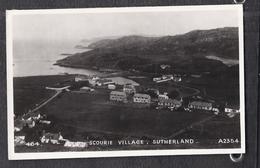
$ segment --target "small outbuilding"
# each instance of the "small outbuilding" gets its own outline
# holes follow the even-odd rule
[[[94,91],[94,89],[86,86],[82,87],[80,89],[81,92],[90,92]]]
[[[227,105],[224,110],[226,113],[240,113],[239,107]]]
[[[41,142],[44,143],[59,144],[61,143],[59,142],[63,140],[62,134],[61,136],[61,133],[45,133],[45,131],[44,131],[42,136],[41,138]]]
[[[116,85],[112,84],[108,84],[108,89],[112,90],[116,89]]]

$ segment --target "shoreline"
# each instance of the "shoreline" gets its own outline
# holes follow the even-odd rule
[[[52,65],[56,66],[65,67],[72,68],[81,69],[88,70],[92,70],[100,72],[115,72],[124,71],[120,69],[104,68],[94,66],[78,65],[74,65],[63,63],[62,63],[57,62]]]
[[[52,65],[57,66],[63,67],[74,68],[80,69],[93,70],[98,70],[98,68],[94,68],[90,66],[86,67],[88,66],[82,65],[72,65],[64,63],[59,63],[57,62]]]

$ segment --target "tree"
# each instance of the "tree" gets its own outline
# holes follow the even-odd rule
[[[25,134],[25,142],[40,142],[40,137],[41,135],[40,130],[39,130],[36,128],[29,128],[28,125],[26,125],[23,130],[24,130]]]
[[[176,90],[172,90],[174,91],[171,91],[168,95],[169,98],[174,99],[175,99],[180,96],[179,92]]]
[[[158,98],[158,96],[155,91],[151,90],[148,90],[147,93],[149,95],[153,98]]]

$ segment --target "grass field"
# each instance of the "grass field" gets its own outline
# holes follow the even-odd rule
[[[20,77],[14,78],[14,111],[16,115],[20,115],[25,113],[30,109],[34,108],[36,104],[38,104],[42,102],[53,95],[55,92],[51,90],[46,90],[45,87],[54,85],[60,82],[61,82],[73,79],[74,75],[65,75],[67,76],[59,75],[55,75],[53,76],[44,76],[24,77]]]
[[[108,94],[80,94],[67,92],[60,98],[50,104],[45,108],[45,112],[48,116],[52,116],[61,120],[63,122],[55,122],[58,124],[71,126],[77,128],[81,132],[87,132],[95,130],[106,133],[113,133],[138,137],[146,135],[152,137],[167,137],[180,129],[185,127],[192,123],[200,120],[209,115],[204,113],[191,115],[192,114],[182,111],[177,112],[161,111],[149,108],[135,108],[126,104],[110,103]]]
[[[115,103],[109,101],[109,90],[105,89],[96,89],[95,92],[84,93],[70,92],[64,92],[41,110],[42,113],[46,114],[53,124],[47,127],[41,129],[51,132],[61,132],[64,137],[76,141],[83,141],[87,139],[113,140],[129,138],[155,139],[170,138],[193,138],[199,140],[201,143],[191,146],[194,148],[205,148],[208,146],[213,147],[214,145],[218,148],[222,148],[235,147],[234,144],[212,144],[219,138],[240,138],[239,116],[231,119],[221,116],[215,116],[211,113],[199,112],[194,112],[159,110],[149,107],[142,107],[131,104]],[[39,77],[19,78],[15,79],[15,105],[17,109],[26,109],[36,103],[49,96],[50,93],[45,93],[44,86],[53,85],[57,83],[71,79],[71,76],[46,76],[44,77]],[[32,150],[49,151],[50,146],[26,150],[27,147],[17,147],[17,151],[30,151]],[[191,125],[212,116],[212,119],[204,123],[190,127]],[[51,149],[61,151],[65,150],[60,147],[56,147]],[[150,148],[167,148],[167,146],[154,146]],[[175,146],[172,148],[186,148],[182,146]],[[23,99],[23,97],[30,97],[30,99]],[[37,93],[42,93],[39,97]],[[235,146],[239,146],[241,144],[236,144]],[[144,145],[142,148],[146,148]]]

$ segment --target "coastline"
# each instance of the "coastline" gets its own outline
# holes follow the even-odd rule
[[[107,78],[111,77],[120,76],[118,75],[125,77],[130,73],[132,73],[128,71],[124,71],[119,69],[101,68],[91,66],[79,65],[72,65],[64,63],[57,63],[57,62],[52,65],[57,66],[68,68],[72,68],[86,70],[92,71],[97,73],[96,74],[103,78]]]
[[[106,68],[102,68],[94,66],[80,65],[75,65],[75,64],[73,65],[65,63],[61,63],[57,62],[52,65],[56,66],[65,67],[69,68],[82,69],[86,70],[97,71],[101,73],[103,72],[104,73],[108,73],[119,72],[124,71],[119,69]]]

